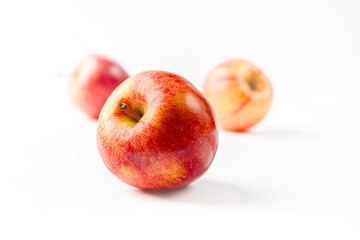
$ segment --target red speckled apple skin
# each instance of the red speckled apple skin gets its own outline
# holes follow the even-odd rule
[[[122,181],[135,187],[151,190],[171,190],[183,187],[194,181],[206,172],[213,160],[218,146],[218,132],[213,110],[200,91],[184,78],[178,75],[162,71],[147,71],[138,74],[128,79],[119,86],[111,95],[104,106],[99,118],[97,133],[97,143],[100,154],[107,168]],[[116,107],[120,103],[125,103],[134,111],[144,114],[138,123],[134,122],[126,113]]]
[[[74,104],[82,111],[93,119],[97,119],[105,102],[114,89],[121,83],[129,77],[122,67],[114,61],[106,57],[98,55],[92,55],[83,59],[72,74],[69,86],[70,96]]]

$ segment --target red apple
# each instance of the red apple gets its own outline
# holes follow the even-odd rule
[[[123,82],[110,96],[102,109],[99,119],[97,133],[97,143],[99,152],[106,166],[111,173],[127,184],[143,189],[152,190],[170,190],[179,188],[191,183],[205,173],[212,162],[218,148],[218,133],[213,111],[210,105],[199,90],[184,78],[178,75],[162,71],[148,71],[139,73]]]
[[[85,58],[79,63],[75,70],[71,75],[70,85],[69,86],[70,96],[74,104],[82,111],[92,118],[97,119],[104,104],[111,93],[118,85],[128,78],[127,74],[121,66],[114,61],[106,57],[97,55],[93,55]]]
[[[245,60],[235,59],[223,63],[213,69],[206,78],[203,90],[204,94],[212,105],[216,114],[216,117],[223,129],[233,131],[243,131],[253,126],[262,120],[267,113],[271,105],[273,92],[271,84],[269,80],[259,68],[253,64]]]

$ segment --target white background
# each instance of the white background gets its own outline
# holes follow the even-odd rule
[[[0,137],[0,239],[345,239],[360,239],[360,108],[360,1],[327,1],[306,0],[300,1],[153,1],[35,1],[11,1],[1,0],[0,5]],[[81,58],[91,53],[100,53],[115,58],[131,75],[141,71],[154,69],[170,71],[184,76],[200,88],[206,75],[212,67],[230,58],[245,58],[257,64],[270,78],[274,87],[274,100],[270,113],[264,121],[247,133],[232,133],[221,131],[219,149],[212,166],[202,178],[184,189],[166,193],[152,193],[139,190],[123,184],[109,173],[98,154],[95,139],[96,123],[75,109],[69,100],[67,89],[68,79],[56,78],[57,73],[70,72]]]

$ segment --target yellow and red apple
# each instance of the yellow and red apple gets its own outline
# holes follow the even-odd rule
[[[118,85],[128,78],[127,74],[121,66],[113,60],[103,56],[97,55],[92,55],[85,58],[80,62],[71,75],[71,78],[69,86],[70,96],[72,101],[79,109],[92,118],[97,119],[104,104],[111,93]]]
[[[262,120],[266,115],[271,105],[273,92],[271,84],[269,80],[259,68],[253,64],[247,61],[239,59],[234,59],[223,63],[214,68],[208,75],[205,81],[203,89],[204,94],[207,98],[213,107],[218,121],[223,129],[231,131],[243,131],[253,126]]]
[[[146,71],[132,76],[117,87],[108,99],[101,112],[99,119],[97,133],[97,142],[99,153],[110,172],[124,182],[138,188],[150,190],[173,190],[184,186],[194,181],[206,172],[212,162],[218,148],[218,133],[214,114],[212,108],[201,92],[194,87],[189,81],[179,75],[162,71]]]

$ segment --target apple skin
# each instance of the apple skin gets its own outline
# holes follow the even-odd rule
[[[124,182],[137,188],[160,191],[177,189],[187,185],[194,181],[206,172],[213,160],[218,146],[218,132],[214,112],[202,93],[183,77],[172,73],[161,71],[145,71],[132,76],[115,89],[105,104],[100,114],[97,131],[97,144],[100,155],[109,171]],[[138,122],[118,107],[121,102],[129,105],[127,110],[142,116]]]
[[[97,55],[92,55],[83,59],[77,66],[71,75],[69,87],[70,97],[73,103],[82,111],[93,119],[97,119],[104,104],[111,93],[117,86],[129,77],[122,67],[113,60],[103,56]]]
[[[218,121],[222,128],[229,131],[243,131],[255,125],[263,119],[271,106],[273,93],[272,87],[270,81],[258,67],[248,61],[239,59],[233,59],[225,62],[217,66],[210,72],[205,80],[203,92],[213,107]]]

